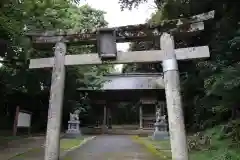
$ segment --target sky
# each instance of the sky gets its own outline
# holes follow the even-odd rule
[[[106,12],[105,16],[105,20],[109,23],[108,27],[114,27],[118,26],[131,25],[145,23],[148,18],[150,18],[151,15],[155,10],[154,0],[148,0],[148,2],[140,5],[137,9],[132,9],[131,11],[127,9],[123,11],[120,10],[120,5],[118,4],[118,0],[82,0],[84,1],[80,4],[82,5],[87,4],[94,8],[102,10]],[[129,47],[129,43],[120,43],[122,44],[117,44],[117,49],[121,51],[127,51]],[[121,71],[122,65],[116,65],[116,70]]]

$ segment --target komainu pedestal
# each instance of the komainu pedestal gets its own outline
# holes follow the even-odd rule
[[[152,137],[153,140],[158,140],[169,139],[169,132],[167,130],[167,123],[165,118],[167,117],[165,115],[163,116],[158,115],[157,118],[157,120],[155,124],[154,123],[155,127],[155,130]]]
[[[79,126],[80,124],[79,118],[77,113],[70,113],[70,120],[68,122],[68,131],[67,129],[65,137],[68,138],[76,138],[81,136],[81,131]]]
[[[68,121],[68,130],[66,132],[66,137],[71,138],[76,138],[81,136],[81,133],[79,125],[80,125],[80,121],[78,120],[70,120],[72,121]]]
[[[154,141],[155,140],[160,140],[169,139],[169,133],[166,129],[162,129],[164,128],[168,125],[167,124],[163,124],[163,123],[156,122],[155,125],[155,130],[152,137]]]

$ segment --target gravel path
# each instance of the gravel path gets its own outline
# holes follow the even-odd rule
[[[69,152],[63,160],[156,160],[159,159],[147,151],[144,147],[137,143],[133,142],[131,138],[128,136],[115,136],[108,135],[104,136],[98,136],[94,139],[90,141],[80,148],[71,152]]]

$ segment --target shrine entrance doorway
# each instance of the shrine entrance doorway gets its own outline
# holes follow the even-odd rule
[[[159,106],[159,104],[165,103],[165,94],[163,86],[164,86],[162,79],[162,74],[158,73],[135,73],[129,74],[115,74],[105,75],[106,81],[103,83],[102,87],[97,90],[81,89],[83,88],[77,90],[81,93],[88,93],[88,97],[89,97],[93,107],[99,112],[98,118],[97,125],[99,129],[101,128],[101,133],[106,133],[113,128],[113,123],[115,119],[113,112],[116,110],[120,103],[130,103],[135,105],[137,111],[136,116],[136,121],[135,125],[129,126],[125,126],[129,129],[136,130],[148,130],[152,131],[154,128],[154,124],[156,121],[156,110]],[[156,85],[157,80],[163,83],[160,85]],[[162,84],[162,89],[159,88]],[[132,105],[128,107],[133,107]]]

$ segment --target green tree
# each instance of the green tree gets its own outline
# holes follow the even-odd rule
[[[72,1],[60,0],[55,1],[41,0],[34,1],[32,0],[25,0],[23,1],[0,1],[0,25],[1,37],[0,45],[6,46],[7,49],[0,54],[6,63],[0,68],[0,83],[1,91],[0,93],[4,100],[0,100],[2,111],[9,110],[13,113],[17,103],[23,108],[33,111],[36,117],[39,115],[38,110],[43,110],[46,119],[47,118],[48,100],[48,95],[50,87],[51,75],[51,69],[30,70],[22,63],[17,63],[12,59],[24,62],[25,58],[48,57],[53,55],[53,50],[40,50],[34,49],[29,39],[24,34],[28,31],[40,31],[60,29],[72,29],[84,32],[96,28],[108,25],[104,18],[104,12],[93,8],[87,5],[79,7],[75,5]],[[80,95],[76,89],[78,88],[95,87],[99,87],[100,83],[101,75],[108,72],[113,68],[110,64],[105,66],[79,66],[67,67],[67,72],[65,85],[64,112],[64,121],[68,116],[68,112],[75,108],[89,108],[88,104],[82,101],[85,95]],[[94,51],[94,46],[71,46],[68,50],[71,54],[88,53]],[[24,94],[25,101],[16,97]],[[1,118],[6,118],[6,112],[1,112],[4,114]],[[32,97],[34,102],[30,103],[31,97]],[[9,104],[14,101],[14,106]],[[14,117],[7,117],[12,119]],[[43,124],[36,124],[39,126]]]
[[[209,0],[205,1],[191,0],[162,0],[156,2],[158,9],[149,20],[148,23],[160,24],[163,20],[174,19],[181,17],[186,17],[214,10],[216,14],[214,20],[205,24],[205,31],[187,40],[183,39],[181,43],[177,42],[176,47],[203,45],[209,45],[211,54],[211,58],[204,60],[200,60],[188,62],[179,62],[180,71],[187,72],[187,78],[182,81],[182,92],[184,104],[186,122],[188,127],[188,129],[197,130],[227,121],[231,118],[234,119],[239,117],[239,100],[238,96],[239,88],[239,39],[239,11],[238,7],[240,4],[238,1],[225,1]],[[159,45],[154,42],[141,42],[132,44],[132,50],[159,49]],[[127,65],[125,68],[126,71],[141,70],[146,70],[146,68],[155,68],[158,72],[161,67],[155,64],[136,65]],[[127,8],[135,7],[141,3],[148,2],[143,0],[136,0],[134,1],[122,0],[122,7]]]

